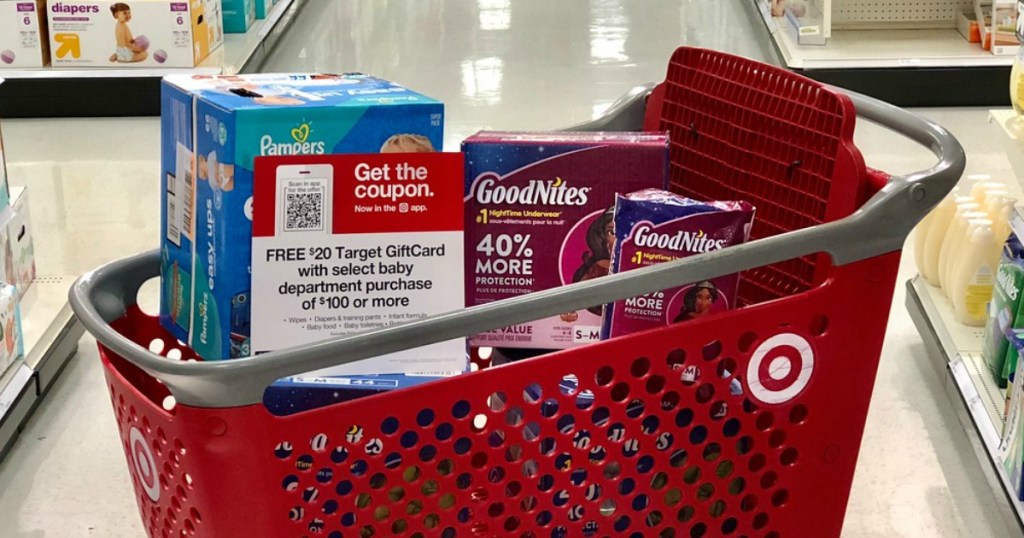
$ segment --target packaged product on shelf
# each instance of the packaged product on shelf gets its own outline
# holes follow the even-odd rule
[[[442,145],[443,104],[392,83],[364,75],[310,75],[284,74],[212,77],[182,75],[165,78],[162,88],[162,228],[163,232],[161,322],[176,338],[186,342],[205,359],[225,359],[249,355],[253,171],[254,159],[259,156],[316,154],[432,151]]]
[[[251,351],[254,355],[359,333],[465,308],[463,188],[463,156],[459,153],[422,152],[284,157],[262,157],[256,160],[252,233]],[[465,337],[318,370],[304,376],[387,374],[436,375],[446,372],[463,372],[468,368]]]
[[[219,15],[221,11],[221,0],[186,1],[180,0],[138,0],[130,1],[98,0],[62,0],[48,2],[50,43],[53,67],[195,67],[223,42],[223,28]]]
[[[223,28],[226,33],[246,33],[256,20],[257,9],[256,4],[263,0],[222,0],[223,14]]]
[[[981,43],[981,33],[979,23],[976,15],[972,9],[962,9],[956,11],[956,26],[961,35],[970,43]]]
[[[748,202],[700,202],[661,190],[651,189],[617,196],[614,219],[615,241],[611,264],[612,274],[718,250],[745,242],[748,238],[755,210]],[[730,274],[609,304],[605,309],[602,338],[610,338],[693,319],[734,308],[739,274]]]
[[[277,1],[278,0],[254,0],[254,4],[255,18],[258,20],[262,20],[266,18],[272,10]]]
[[[11,363],[24,354],[23,334],[21,330],[20,311],[18,301],[17,292],[12,284],[0,283],[0,375],[4,372]]]
[[[1024,249],[1016,237],[1012,237],[1003,248],[991,302],[989,306],[988,319],[984,332],[982,355],[993,377],[1001,387],[1006,387],[1006,379],[1004,369],[1010,346],[1009,333],[1014,325],[1024,297],[1021,292],[1024,288]]]
[[[668,166],[668,136],[650,133],[572,133],[480,132],[463,142],[466,163],[466,299],[471,306],[596,278],[608,274],[614,238],[613,219],[615,195],[650,188],[666,188]],[[475,345],[517,348],[561,349],[600,340],[602,306],[598,306],[476,335],[471,340]]]
[[[371,395],[416,386],[441,379],[448,376],[425,376],[394,374],[380,374],[382,375],[324,376],[300,376],[282,379],[268,387],[264,394],[263,403],[272,414],[280,416],[289,415]]]
[[[1017,364],[1013,383],[1009,390],[1009,404],[1007,409],[1006,418],[998,451],[998,456],[1002,462],[1003,468],[1011,484],[1013,493],[1018,500],[1024,500],[1024,422],[1024,377],[1024,364]],[[1011,347],[1018,350],[1024,343],[1018,337],[1011,342]]]
[[[49,45],[47,27],[46,4],[45,0],[0,0],[0,68],[29,68],[46,66],[50,63]]]
[[[966,237],[951,270],[951,283],[947,293],[953,304],[957,318],[961,323],[971,326],[984,326],[987,319],[987,307],[992,295],[1002,242],[996,240],[993,230],[993,220],[982,218],[970,221]]]
[[[33,240],[27,187],[11,187],[11,203],[14,211],[14,215],[8,226],[8,238],[14,269],[14,278],[12,282],[18,291],[19,299],[24,295],[35,279],[36,271]]]
[[[10,205],[10,196],[4,148],[4,144],[2,126],[0,126],[0,210]],[[0,86],[4,82],[2,78],[0,78]]]
[[[969,220],[985,218],[987,213],[979,211],[980,205],[974,201],[958,204],[955,214],[944,237],[940,252],[939,263],[939,277],[940,285],[948,296],[952,278],[952,267],[956,259],[955,252],[961,248],[968,230]]]

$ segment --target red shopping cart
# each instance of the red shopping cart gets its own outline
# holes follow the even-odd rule
[[[261,537],[480,536],[565,537],[838,536],[841,529],[884,335],[902,244],[914,224],[951,189],[964,169],[965,157],[957,141],[940,127],[867,97],[847,95],[778,68],[711,51],[682,47],[672,57],[666,83],[634,92],[585,129],[635,129],[643,126],[671,131],[672,188],[698,198],[748,199],[759,208],[752,242],[737,247],[346,338],[235,361],[202,363],[135,306],[139,286],[158,274],[158,252],[118,261],[83,276],[71,291],[76,314],[97,339],[142,518],[150,537]],[[278,378],[604,303],[737,271],[744,271],[740,310],[398,391],[279,418],[261,404],[264,388]],[[933,169],[892,179],[867,170],[851,141],[856,113],[927,145],[941,160]]]

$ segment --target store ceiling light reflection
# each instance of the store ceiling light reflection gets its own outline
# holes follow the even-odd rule
[[[479,26],[480,30],[493,31],[507,30],[510,26],[511,20],[511,0],[478,0],[479,22]]]
[[[625,53],[625,45],[628,34],[627,25],[628,21],[620,2],[606,0],[592,2],[591,9],[590,48],[591,64],[617,63],[626,62],[629,58]]]
[[[467,103],[471,105],[493,105],[501,102],[502,85],[504,70],[504,63],[502,59],[497,57],[489,57],[476,59],[464,60],[461,65],[462,77],[462,93]]]

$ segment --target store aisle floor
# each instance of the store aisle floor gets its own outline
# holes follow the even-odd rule
[[[552,129],[591,119],[633,84],[663,79],[668,56],[678,44],[700,45],[770,61],[773,56],[763,27],[752,19],[744,2],[713,0],[623,2],[606,0],[363,1],[308,0],[306,8],[267,64],[266,71],[363,71],[398,81],[445,101],[447,108],[446,149],[456,149],[460,140],[480,128]],[[914,271],[905,256],[843,536],[850,538],[1011,536],[995,512],[995,502],[903,306],[903,283]],[[119,120],[20,120],[3,123],[13,183],[30,186],[40,275],[70,277],[109,260],[154,247],[159,236],[158,129],[157,119]],[[85,337],[79,353],[0,468],[0,537],[140,537],[142,532],[93,341]],[[954,131],[970,154],[969,173],[986,173],[1013,181],[1009,164],[992,138],[984,109],[920,110]],[[858,127],[857,142],[871,165],[895,173],[908,172],[931,164],[928,153],[865,122]]]

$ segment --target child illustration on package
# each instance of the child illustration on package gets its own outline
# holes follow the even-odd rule
[[[712,307],[718,300],[720,295],[716,286],[711,281],[702,281],[685,292],[683,300],[683,306],[674,320],[675,323],[698,318],[708,315],[712,312]]]
[[[115,28],[116,51],[110,58],[110,62],[133,63],[144,61],[148,57],[147,42],[141,35],[137,40],[133,35],[128,24],[132,17],[131,9],[129,5],[121,1],[110,6],[113,17],[118,21]]]

